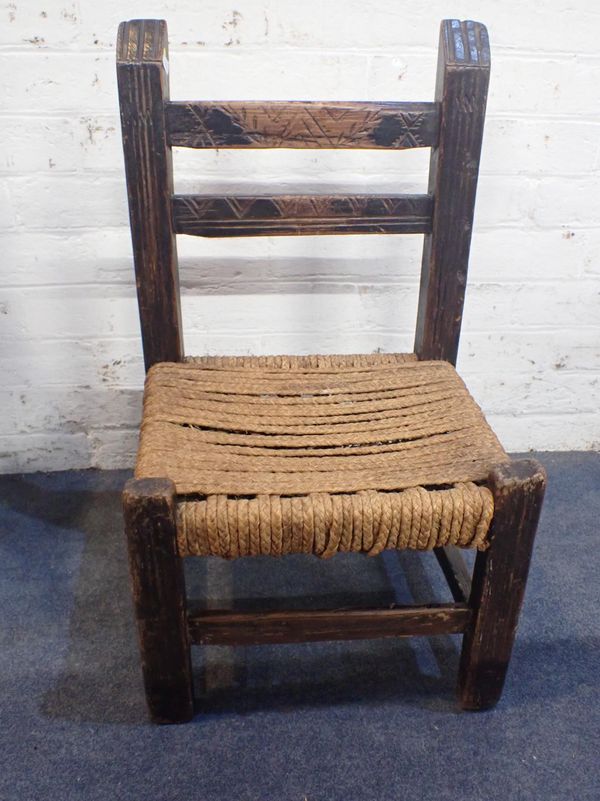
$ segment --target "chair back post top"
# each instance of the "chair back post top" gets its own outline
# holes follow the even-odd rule
[[[368,233],[425,233],[414,353],[421,359],[443,359],[455,363],[461,325],[490,62],[487,32],[482,23],[444,19],[441,26],[435,98],[433,102],[262,102],[170,101],[167,26],[164,20],[131,20],[120,24],[117,45],[117,71],[129,208],[145,364],[146,369],[160,361],[181,361],[184,357],[175,234],[218,236]],[[242,196],[175,195],[173,185],[171,147],[204,148],[360,148],[379,149],[432,148],[427,194],[365,195],[288,195]]]

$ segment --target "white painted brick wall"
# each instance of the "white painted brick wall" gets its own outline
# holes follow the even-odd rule
[[[0,391],[0,467],[3,471],[131,465],[135,446],[143,377],[117,110],[114,52],[117,25],[123,16],[158,16],[170,21],[172,98],[325,99],[431,99],[433,91],[439,19],[451,16],[480,19],[488,25],[492,42],[493,68],[468,292],[459,367],[508,448],[588,449],[600,443],[600,324],[598,313],[600,282],[600,11],[593,0],[550,0],[545,3],[433,0],[426,4],[372,0],[242,0],[238,3],[216,1],[11,0],[0,11],[0,232],[3,258],[0,316],[3,379]],[[187,352],[248,353],[411,349],[421,243],[419,237],[340,237],[207,241],[179,238]],[[177,152],[177,186],[206,191],[218,189],[401,191],[422,190],[426,180],[427,152]]]

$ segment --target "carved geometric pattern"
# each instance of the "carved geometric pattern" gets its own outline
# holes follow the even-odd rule
[[[425,233],[431,230],[432,200],[429,195],[400,195],[383,197],[375,195],[340,196],[332,195],[313,196],[295,195],[265,196],[227,196],[175,195],[173,199],[173,215],[175,232],[203,236],[242,236],[259,235],[357,233]]]
[[[260,102],[234,102],[224,103],[202,102],[177,103],[171,102],[166,107],[170,145],[198,148],[233,148],[248,147],[271,148],[382,148],[399,149],[436,146],[438,133],[438,111],[435,103],[342,103]]]

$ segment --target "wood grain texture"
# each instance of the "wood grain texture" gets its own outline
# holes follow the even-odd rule
[[[123,495],[123,505],[134,603],[139,635],[142,666],[148,707],[152,720],[159,723],[170,723],[188,721],[193,715],[192,679],[186,615],[183,567],[176,548],[175,487],[171,481],[164,479],[140,479],[127,481]]]
[[[471,579],[466,565],[462,555],[458,549],[452,546],[434,548],[434,553],[446,578],[450,590],[455,601],[462,603],[468,602],[471,590]]]
[[[219,197],[196,195],[176,195],[173,199],[173,217],[175,232],[209,237],[221,236],[368,233],[422,233],[430,230],[432,201],[428,195],[401,195],[384,197],[371,195],[345,196],[306,196],[300,195]]]
[[[354,609],[260,612],[234,612],[218,610],[207,610],[189,617],[189,632],[191,641],[196,644],[244,645],[266,643],[283,643],[361,639],[421,635],[431,636],[446,633],[458,633],[464,631],[470,620],[471,612],[467,605],[440,604],[436,605],[360,610]]]
[[[438,135],[438,106],[433,103],[304,102],[244,101],[240,102],[169,102],[166,107],[168,134],[170,145],[197,148],[338,148],[403,149],[435,146]]]
[[[173,187],[171,149],[167,146],[163,103],[170,97],[166,67],[168,55],[166,22],[157,20],[133,20],[119,25],[117,48],[117,73],[128,198],[144,356],[146,369],[159,361],[180,361],[183,357],[183,349],[176,242],[171,220],[171,198]]]
[[[455,364],[461,328],[477,182],[490,68],[489,43],[485,25],[471,21],[443,20],[441,30],[435,98],[440,106],[440,130],[438,147],[431,150],[429,192],[436,198],[431,233],[425,237],[422,265],[415,345],[415,351],[420,359],[443,359]]]
[[[464,636],[459,673],[458,693],[463,708],[473,710],[487,709],[495,705],[501,695],[514,641],[519,615],[523,600],[535,536],[546,484],[546,475],[542,466],[535,460],[524,460],[500,466],[490,474],[489,484],[494,496],[495,509],[488,550],[477,553],[469,605],[474,609],[474,617]]]

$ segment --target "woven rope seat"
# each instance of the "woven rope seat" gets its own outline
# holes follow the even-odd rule
[[[374,554],[389,548],[429,549],[445,545],[483,549],[493,512],[492,494],[484,484],[491,468],[509,459],[452,365],[439,361],[419,361],[411,354],[377,354],[365,356],[247,357],[197,357],[181,363],[159,363],[147,373],[143,417],[135,477],[168,477],[177,489],[178,545],[180,555],[216,555],[227,558],[264,554],[312,553],[325,558],[339,551],[359,551]]]

